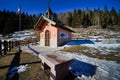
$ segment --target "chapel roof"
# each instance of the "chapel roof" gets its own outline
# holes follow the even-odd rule
[[[37,26],[40,30],[42,27],[42,26],[44,23],[46,21],[50,23],[56,27],[58,27],[66,30],[71,32],[75,32],[69,28],[69,27],[58,21],[53,20],[43,15],[41,15],[41,16],[35,25],[34,28],[36,31]]]

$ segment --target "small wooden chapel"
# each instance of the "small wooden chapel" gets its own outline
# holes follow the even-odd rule
[[[62,45],[66,43],[71,40],[71,36],[72,32],[75,32],[73,31],[67,27],[63,24],[59,22],[54,20],[53,17],[54,19],[53,14],[49,6],[46,12],[45,15],[41,15],[39,19],[35,25],[34,29],[38,31],[40,31],[40,46],[45,46],[54,47],[54,48]]]

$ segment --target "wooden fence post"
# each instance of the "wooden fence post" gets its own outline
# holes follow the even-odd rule
[[[11,45],[12,49],[14,46],[14,42],[12,40]]]
[[[16,47],[16,41],[13,41],[13,47]]]
[[[7,42],[9,43],[9,50],[10,52],[12,47],[11,46],[11,41]]]
[[[0,39],[0,55],[2,55],[2,41]]]
[[[4,45],[3,43],[4,47],[4,55],[6,55],[8,50],[8,45],[7,41],[4,41]]]
[[[15,47],[18,46],[18,41],[15,41]]]

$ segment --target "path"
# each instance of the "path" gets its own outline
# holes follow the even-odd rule
[[[75,53],[74,55],[70,53],[62,54],[60,53],[63,53],[59,51],[60,49],[61,48],[56,48],[42,47],[38,46],[40,45],[37,45],[33,46],[35,45],[30,45],[31,48],[38,52],[40,53],[38,54],[43,54],[44,56],[45,53],[56,54],[67,57],[73,59],[78,59],[76,60],[72,63],[70,67],[71,67],[71,71],[72,70],[74,75],[77,76],[81,75],[80,76],[84,75],[89,77],[90,75],[91,77],[94,76],[102,74],[100,73],[101,74],[97,74],[95,75],[96,71],[98,70],[96,64],[91,64],[91,58],[87,57],[84,58],[84,56],[80,55],[75,56]],[[23,50],[27,52],[35,54],[36,53],[31,50],[26,46],[27,47],[23,47]],[[92,62],[94,63],[94,61],[95,63],[94,58]],[[99,72],[100,71],[96,72],[99,73]],[[87,59],[87,63],[86,61]]]
[[[26,49],[26,52],[31,51],[30,53],[32,53],[36,55],[41,59],[41,65],[42,63],[41,68],[42,66],[43,70],[49,70],[50,72],[50,74],[49,75],[51,80],[63,80],[67,78],[68,76],[69,78],[69,71],[70,73],[69,68],[71,63],[72,64],[73,63],[73,59],[69,58],[66,57],[59,54],[58,49],[59,48],[55,48],[43,47],[38,46],[28,45],[28,49],[23,48],[25,52]]]
[[[56,53],[57,55],[58,52],[57,51],[61,48],[54,48],[46,47],[42,47],[38,45],[33,45],[29,44],[28,46],[22,46],[22,50],[26,52],[31,53],[35,55],[37,55],[41,53],[51,53],[49,54],[53,53],[51,54]]]

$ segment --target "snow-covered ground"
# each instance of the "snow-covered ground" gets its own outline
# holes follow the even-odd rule
[[[63,52],[62,52],[58,50],[65,48],[63,47],[68,47],[77,45],[82,46],[86,46],[91,48],[91,52],[95,52],[95,49],[98,49],[100,52],[101,50],[101,55],[102,53],[105,54],[109,54],[109,52],[115,52],[117,51],[113,49],[120,48],[120,44],[119,41],[120,39],[116,38],[112,39],[103,39],[99,38],[97,39],[91,39],[73,40],[62,47],[54,48],[45,47],[41,47],[38,45],[34,45],[36,46],[30,45],[30,46],[33,50],[30,49],[26,46],[25,45],[22,49],[27,52],[34,54],[37,52],[38,53],[44,53],[48,52],[53,54],[57,54],[71,58],[74,58],[74,62],[70,65],[71,72],[76,76],[81,79],[90,80],[120,80],[120,63],[118,63],[114,61],[110,61],[103,59],[103,60],[95,58],[93,58],[86,56],[82,54],[83,55],[79,55],[75,53]],[[96,48],[94,49],[92,48]]]
[[[24,39],[32,36],[36,33],[29,31],[25,30],[27,31],[23,31],[15,32],[12,36],[14,37],[10,39],[17,40],[24,40]]]
[[[86,39],[73,40],[69,42],[62,47],[64,47],[77,46],[75,45],[80,46],[86,46],[90,48],[91,53],[98,53],[98,51],[102,54],[108,54],[112,52],[117,52],[116,49],[119,48],[120,48],[120,38],[113,38],[109,39],[88,39],[90,40]]]
[[[4,39],[7,40],[23,40],[29,37],[34,37],[32,36],[36,33],[33,31],[29,30],[25,30],[23,31],[13,32],[15,33],[11,34],[4,36]],[[3,35],[0,34],[0,38],[2,41]]]
[[[92,37],[92,39],[73,40],[62,47],[55,48],[41,47],[38,45],[30,45],[31,49],[26,46],[22,46],[22,50],[33,54],[40,53],[48,52],[52,54],[59,54],[70,58],[74,58],[75,59],[73,63],[71,64],[70,68],[74,74],[74,75],[78,76],[79,74],[79,78],[83,79],[84,78],[86,80],[120,80],[120,63],[116,63],[115,61],[111,61],[103,60],[95,58],[88,57],[84,55],[79,55],[75,53],[71,53],[59,51],[59,50],[65,48],[63,47],[68,47],[77,45],[82,46],[86,46],[91,48],[91,52],[95,52],[96,51],[92,48],[99,49],[99,52],[100,50],[102,55],[102,53],[107,54],[109,54],[109,52],[113,52],[117,51],[113,49],[120,48],[120,39],[116,38],[112,39],[102,39],[102,36],[101,39],[99,35],[98,38],[96,35],[94,38],[94,36],[90,36],[90,38]],[[13,36],[15,36],[11,39],[21,40],[25,39],[25,38],[33,35],[35,33],[31,32],[27,32],[26,30],[26,33],[21,32],[21,33],[16,32]],[[119,54],[118,56],[120,56]]]
[[[66,54],[60,54],[66,56],[67,56],[67,57],[76,59],[71,66],[71,70],[73,68],[74,75],[81,75],[83,80],[84,77],[84,79],[91,80],[91,79],[94,80],[94,79],[97,80],[120,80],[120,64],[115,62],[116,61],[99,60],[101,59],[91,58],[84,55],[79,55],[75,53],[62,52]],[[95,51],[96,49],[102,52],[100,53],[103,54],[109,54],[111,52],[116,52],[115,48],[120,48],[120,39],[116,38],[112,39],[103,39],[95,40],[97,39],[83,40],[73,40],[68,43],[65,45],[64,46],[64,47],[68,47],[77,45],[82,46],[86,46],[90,48],[91,53],[95,53],[97,51]],[[96,73],[94,74],[92,76],[92,73]],[[91,78],[89,77],[87,76],[91,76]],[[92,65],[87,65],[90,64]],[[88,77],[85,77],[86,76]]]
[[[3,39],[3,35],[0,34],[0,38],[3,43],[4,41],[4,40],[9,41],[19,40],[23,40],[30,37],[33,39],[37,37],[33,36],[35,33],[35,32],[28,30],[24,30],[26,31],[22,31],[14,32],[11,37],[12,38],[8,38],[4,39],[6,38]],[[4,47],[2,43],[2,49],[4,49]]]
[[[66,56],[68,56],[66,57],[77,59],[71,64],[71,68],[74,72],[74,75],[81,75],[83,79],[84,78],[87,78],[87,80],[92,80],[90,79],[94,80],[94,79],[97,80],[120,80],[120,64],[113,61],[102,60],[94,58],[91,58],[84,55],[79,55],[72,53],[73,54],[69,53],[64,53],[66,54],[60,54]],[[89,77],[90,77],[92,78],[89,79]],[[84,75],[85,77],[82,76]]]
[[[16,73],[20,73],[25,71],[29,68],[27,63],[26,65],[14,66],[9,69],[8,74],[9,74],[8,77],[9,80],[12,80]]]
[[[103,60],[95,58],[88,57],[84,55],[79,55],[75,53],[73,53],[58,51],[61,49],[63,49],[63,47],[56,48],[42,47],[38,46],[40,45],[30,45],[30,47],[36,51],[38,53],[48,53],[48,52],[52,54],[58,54],[69,58],[73,58],[74,60],[74,62],[70,65],[70,69],[71,69],[73,74],[77,76],[78,76],[78,74],[80,79],[91,80],[120,80],[120,63],[116,63],[115,61],[111,61]],[[26,46],[25,46],[22,48],[23,50],[24,51],[35,54],[35,52],[30,49]]]
[[[73,40],[64,45],[64,47],[74,46],[77,45],[81,45],[79,46],[84,45],[92,47],[96,47],[96,48],[100,46],[105,47],[115,47],[115,48],[119,46],[120,44],[120,38],[116,38],[106,39],[102,39],[96,38],[98,39],[83,39]],[[91,46],[91,44],[92,44],[92,45]]]

